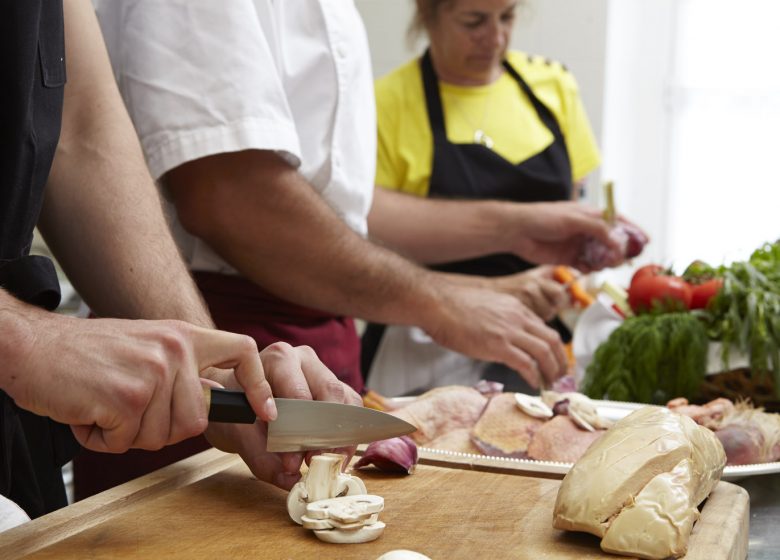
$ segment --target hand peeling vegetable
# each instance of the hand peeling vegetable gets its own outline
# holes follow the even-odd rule
[[[584,245],[581,260],[582,264],[590,270],[598,270],[621,263],[626,259],[630,259],[639,255],[649,240],[643,231],[628,223],[620,222],[610,231],[610,236],[617,242],[621,249],[617,253],[599,240],[593,239],[588,240]]]
[[[413,440],[407,436],[393,438],[374,442],[369,445],[363,455],[354,465],[356,469],[373,464],[376,468],[384,472],[391,472],[407,474],[413,474],[418,458],[417,447]]]

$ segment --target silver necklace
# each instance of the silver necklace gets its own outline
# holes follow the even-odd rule
[[[474,129],[473,140],[475,144],[481,145],[489,149],[492,149],[494,145],[493,139],[484,131],[489,106],[489,102],[495,90],[496,89],[492,89],[486,97],[484,104],[483,114],[479,126],[475,126],[466,114],[461,106],[460,101],[456,96],[451,97],[456,107],[461,116],[466,122],[470,128]]]

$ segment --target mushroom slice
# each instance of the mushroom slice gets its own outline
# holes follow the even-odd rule
[[[356,529],[366,525],[371,525],[378,522],[379,513],[374,513],[365,518],[353,523],[343,523],[330,517],[327,521],[333,528],[345,530],[346,529]]]
[[[315,530],[324,530],[331,529],[335,526],[327,519],[315,519],[305,515],[301,516],[301,522],[302,526],[306,529]]]
[[[594,427],[582,416],[573,408],[570,408],[568,414],[571,420],[578,426],[582,428],[587,431],[592,432],[596,431]]]
[[[518,407],[524,412],[530,416],[544,419],[553,417],[553,410],[539,399],[535,397],[522,393],[515,393],[515,399]]]
[[[360,478],[340,472],[345,456],[339,454],[325,453],[313,457],[308,471],[302,480],[295,484],[288,495],[287,506],[290,517],[298,524],[302,524],[302,518],[306,513],[306,507],[308,503],[344,495],[367,494],[366,487]]]
[[[381,555],[377,560],[431,560],[429,557],[414,551],[403,549],[399,549],[395,550],[389,551]]]
[[[384,522],[379,521],[373,524],[364,526],[355,530],[342,530],[338,529],[324,530],[315,530],[314,533],[320,540],[331,543],[340,544],[352,544],[368,542],[375,540],[382,534],[386,525]]]
[[[362,495],[346,496],[309,503],[306,508],[306,516],[315,519],[332,519],[344,523],[353,523],[368,518],[371,514],[381,512],[384,506],[383,498],[375,495],[361,494]]]

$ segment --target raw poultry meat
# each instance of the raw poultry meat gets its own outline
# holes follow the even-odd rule
[[[699,424],[714,430],[718,429],[725,416],[734,412],[735,407],[733,402],[724,398],[719,398],[702,405],[693,405],[689,404],[687,399],[683,398],[679,398],[671,400],[667,403],[667,407],[675,412],[685,415],[689,417]]]
[[[780,460],[780,414],[768,413],[745,402],[735,404],[727,399],[719,398],[700,406],[688,404],[687,399],[675,399],[667,404],[670,409],[690,417],[699,424],[712,429],[724,447],[728,465],[741,465],[762,463]]]
[[[472,428],[467,427],[465,428],[459,428],[443,434],[426,444],[426,447],[464,453],[477,454],[481,453],[480,449],[476,446],[472,440],[471,435]]]
[[[486,455],[502,456],[520,458],[526,457],[527,450],[535,431],[545,424],[545,420],[531,417],[519,409],[513,393],[501,393],[491,399],[473,429],[472,434],[474,444]]]
[[[426,446],[438,438],[455,430],[466,428],[471,429],[477,421],[489,399],[475,389],[463,386],[448,386],[430,390],[402,408],[390,412],[419,428],[410,435],[417,444]]]
[[[572,463],[578,460],[593,442],[598,440],[607,430],[586,431],[581,429],[566,415],[559,415],[546,422],[535,432],[527,450],[527,458],[543,461],[550,461]]]

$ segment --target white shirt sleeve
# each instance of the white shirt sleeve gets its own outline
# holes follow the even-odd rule
[[[300,165],[301,151],[299,139],[269,39],[265,35],[257,13],[263,4],[247,0],[216,1],[212,0],[93,0],[103,29],[116,77],[145,152],[150,170],[155,179],[185,162],[213,154],[251,149],[274,150],[280,152],[294,165]]]

